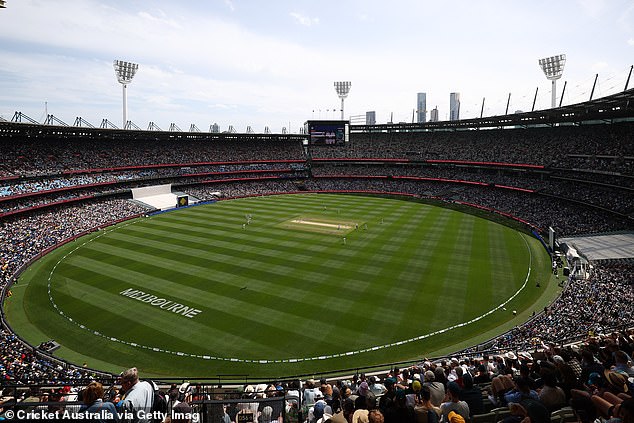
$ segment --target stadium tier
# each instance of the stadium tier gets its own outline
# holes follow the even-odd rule
[[[361,398],[397,422],[398,407],[439,407],[440,387],[450,402],[472,394],[465,420],[518,401],[508,392],[557,391],[548,398],[536,398],[549,414],[570,403],[582,418],[611,417],[614,409],[593,397],[592,381],[616,397],[631,389],[634,309],[634,256],[577,267],[548,246],[549,227],[560,237],[634,231],[634,123],[625,119],[619,122],[477,130],[436,127],[424,130],[354,127],[347,144],[309,145],[304,135],[202,134],[164,139],[135,131],[97,130],[77,135],[78,129],[0,122],[0,282],[2,289],[1,373],[9,410],[24,410],[24,400],[62,411],[60,401],[74,400],[89,380],[100,380],[108,387],[120,384],[114,376],[126,367],[139,366],[141,375],[168,381],[201,378],[200,386],[169,386],[170,397],[186,399],[204,421],[235,421],[248,412],[276,421],[299,414],[312,423],[330,414],[355,412],[349,398]],[[133,192],[160,192],[166,200],[154,208]],[[185,195],[194,206],[158,213]],[[248,383],[239,391],[218,386],[235,380],[271,383]],[[347,380],[336,376],[360,373],[360,369],[377,375]],[[331,379],[301,384],[291,379],[312,379],[309,375]],[[473,394],[473,381],[492,395]],[[523,377],[514,385],[510,375]]]

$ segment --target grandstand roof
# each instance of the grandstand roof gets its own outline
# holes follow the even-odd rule
[[[590,236],[563,238],[559,241],[573,246],[591,261],[617,259],[634,259],[634,233],[619,233],[617,234],[594,235]]]
[[[391,131],[400,132],[434,130],[460,130],[509,127],[553,126],[559,124],[612,123],[623,120],[634,120],[634,88],[626,91],[587,102],[551,109],[499,116],[453,121],[429,122],[423,124],[413,123],[362,125],[350,125],[351,132]],[[299,134],[259,134],[191,132],[144,130],[139,129],[131,130],[111,129],[106,126],[100,128],[79,126],[85,120],[77,118],[75,125],[70,126],[51,115],[47,119],[48,124],[41,124],[17,111],[12,122],[0,120],[0,137],[38,137],[68,139],[79,137],[83,138],[106,139],[145,140],[149,139],[162,140],[179,140],[183,139],[200,140],[293,140],[297,141],[307,139],[309,135]],[[22,124],[21,117],[30,122]],[[16,116],[20,116],[20,121],[16,121]]]
[[[563,123],[578,124],[596,121],[603,123],[610,123],[616,120],[629,119],[634,119],[634,88],[619,93],[594,100],[576,104],[550,109],[506,115],[451,121],[429,122],[422,124],[414,123],[410,124],[402,123],[366,125],[351,125],[351,132],[374,131],[386,130],[391,131],[442,130],[476,129],[514,126],[518,127],[541,126],[552,126]]]

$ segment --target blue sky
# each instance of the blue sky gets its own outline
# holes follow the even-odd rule
[[[510,110],[530,110],[536,87],[540,89],[536,108],[547,108],[550,103],[550,86],[537,63],[540,58],[565,53],[568,58],[558,92],[568,80],[564,104],[588,100],[596,72],[600,75],[595,97],[621,91],[634,60],[634,0],[487,1],[463,1],[287,0],[277,1],[235,0],[181,1],[145,0],[7,0],[6,9],[0,9],[0,116],[9,119],[18,110],[41,122],[44,118],[46,101],[49,112],[71,125],[78,115],[97,126],[105,118],[121,127],[121,88],[115,77],[111,61],[119,59],[140,63],[139,70],[128,90],[128,118],[143,129],[152,121],[165,130],[173,123],[187,131],[192,123],[205,132],[215,122],[224,130],[231,124],[241,133],[250,125],[256,133],[268,126],[275,133],[288,126],[295,133],[306,119],[339,117],[339,103],[332,82],[349,80],[353,84],[345,106],[346,117],[375,110],[379,121],[411,121],[417,92],[427,92],[427,110],[438,107],[441,120],[448,116],[449,92],[461,92],[461,117],[478,116],[485,96],[485,115],[503,114],[508,94],[512,93]]]

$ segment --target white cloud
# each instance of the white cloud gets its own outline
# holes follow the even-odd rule
[[[601,62],[595,62],[591,67],[592,71],[598,73],[605,70],[609,67],[609,64],[603,61],[599,61]]]
[[[634,38],[630,38],[627,42],[630,46],[634,46]]]
[[[623,10],[617,20],[620,28],[625,32],[630,33],[634,32],[634,3],[624,10]]]
[[[227,6],[232,12],[235,11],[235,7],[233,1],[231,0],[224,0],[224,1]]]
[[[308,16],[306,16],[297,12],[291,12],[290,15],[292,17],[296,20],[297,23],[304,26],[310,26],[319,24],[319,18],[315,17],[316,18],[311,18]]]
[[[153,15],[152,13],[146,11],[142,11],[138,13],[139,17],[143,19],[162,26],[164,25],[172,28],[177,30],[181,30],[183,29],[182,25],[177,22],[178,21],[172,19],[168,19],[166,14],[162,11],[158,10],[156,14],[160,16]]]
[[[603,13],[606,8],[606,0],[579,0],[579,3],[584,13],[589,16],[593,18],[597,18]]]

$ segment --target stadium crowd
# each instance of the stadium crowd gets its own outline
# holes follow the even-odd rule
[[[595,164],[598,156],[611,156],[615,159],[605,161],[611,164],[615,162],[624,164],[613,171],[631,172],[634,153],[631,141],[634,125],[627,123],[608,126],[600,125],[579,127],[565,126],[548,129],[538,128],[516,130],[506,129],[479,131],[394,132],[380,132],[352,133],[351,142],[344,146],[312,146],[312,158],[408,158],[414,160],[463,160],[468,161],[518,163],[567,168],[590,168]],[[579,154],[591,159],[579,160]]]
[[[113,188],[85,189],[81,185],[110,182],[121,183],[120,189],[164,182],[178,184],[180,189],[201,200],[215,200],[217,191],[225,198],[304,191],[366,191],[399,193],[475,204],[518,217],[542,229],[553,226],[560,235],[603,232],[633,228],[630,220],[584,205],[589,202],[625,214],[633,213],[634,198],[629,190],[618,196],[614,188],[555,179],[543,174],[448,166],[313,165],[314,178],[306,178],[303,165],[297,168],[300,177],[232,182],[221,181],[232,176],[190,176],[199,173],[269,170],[260,176],[278,176],[275,172],[289,167],[285,164],[223,165],[145,169],[62,176],[60,172],[96,168],[210,161],[286,160],[305,159],[300,142],[259,142],[178,143],[101,143],[89,140],[74,141],[72,146],[51,142],[11,140],[0,145],[4,160],[0,165],[0,198],[31,193],[42,195],[0,203],[0,213],[24,208],[25,213],[0,219],[0,288],[4,288],[19,270],[47,249],[99,226],[147,212],[146,208],[125,199],[105,197],[28,212],[28,208],[92,194],[106,194]],[[604,393],[625,394],[632,390],[634,339],[631,331],[602,337],[618,324],[634,324],[633,263],[596,265],[589,280],[569,281],[559,299],[526,323],[491,341],[496,357],[481,357],[476,350],[464,350],[461,359],[420,363],[414,367],[350,381],[276,383],[263,389],[245,386],[241,395],[246,402],[222,407],[222,421],[236,421],[237,415],[250,409],[261,417],[258,421],[278,421],[283,413],[289,422],[300,413],[309,422],[344,421],[462,423],[487,410],[485,403],[506,407],[515,419],[504,423],[519,423],[526,414],[538,423],[540,406],[549,412],[570,403],[584,423],[598,416],[631,422],[634,411],[628,398],[619,409],[604,406],[617,400]],[[623,124],[608,129],[562,127],[545,130],[416,133],[356,134],[347,146],[312,146],[313,158],[390,158],[471,160],[537,164],[549,167],[555,175],[581,175],[573,168],[620,172],[619,176],[582,172],[586,179],[598,182],[614,177],[620,186],[631,184],[632,166],[634,125]],[[95,372],[51,359],[4,328],[0,332],[0,379],[31,383],[59,382],[100,378]],[[287,394],[286,410],[247,401]],[[487,184],[481,186],[442,181],[415,181],[391,176],[416,176],[475,181]],[[200,408],[200,401],[214,398],[190,389],[181,402]],[[560,349],[561,339],[588,337],[577,349]],[[540,397],[543,392],[558,391],[563,390],[564,401],[550,402]],[[538,195],[495,187],[491,184],[536,190]],[[545,349],[544,357],[534,360],[528,350]],[[75,187],[72,192],[45,194],[50,190]],[[344,178],[340,176],[390,176],[386,178]],[[529,398],[537,402],[513,408]],[[485,388],[490,399],[475,388]],[[201,183],[212,178],[218,182]],[[9,180],[13,175],[23,179]]]
[[[124,182],[128,181],[164,178],[174,178],[186,176],[205,175],[212,173],[217,174],[245,173],[251,171],[271,171],[271,173],[282,170],[292,169],[303,170],[303,166],[294,163],[290,165],[286,163],[256,163],[252,164],[196,165],[189,165],[174,167],[146,169],[142,168],[132,171],[117,171],[72,175],[67,176],[59,175],[42,176],[25,179],[6,179],[0,186],[0,197],[9,197],[23,194],[49,191],[59,189],[111,182]]]
[[[462,354],[438,360],[424,359],[412,365],[370,375],[358,373],[349,377],[283,381],[223,388],[213,383],[175,384],[159,387],[141,376],[135,367],[124,371],[107,389],[96,381],[50,389],[23,391],[20,406],[43,407],[59,415],[76,406],[73,400],[81,401],[80,413],[94,413],[106,406],[115,419],[135,410],[156,410],[151,393],[158,388],[165,400],[161,409],[165,416],[161,421],[200,421],[233,423],[242,421],[287,423],[353,423],[368,422],[413,423],[422,422],[431,423],[502,422],[507,423],[592,422],[631,423],[634,416],[634,402],[632,396],[634,369],[631,356],[634,352],[634,330],[619,330],[603,335],[596,334],[568,346],[548,344],[540,351],[510,350],[498,353]],[[175,420],[184,413],[190,414],[183,420]]]
[[[252,140],[230,140],[216,141],[174,140],[165,141],[153,139],[145,141],[141,140],[134,142],[114,140],[94,140],[86,138],[79,138],[71,140],[53,140],[25,138],[21,139],[8,138],[0,140],[0,150],[4,159],[0,164],[0,178],[46,175],[79,170],[179,163],[187,164],[204,162],[231,161],[289,160],[302,160],[306,158],[300,141]]]
[[[569,336],[577,336],[581,334],[604,333],[614,326],[615,322],[634,323],[634,263],[621,263],[608,265],[596,264],[592,272],[592,277],[587,280],[575,280],[568,283],[559,298],[538,316],[493,341],[492,348],[503,349],[507,348],[518,349],[529,349],[556,342]]]

